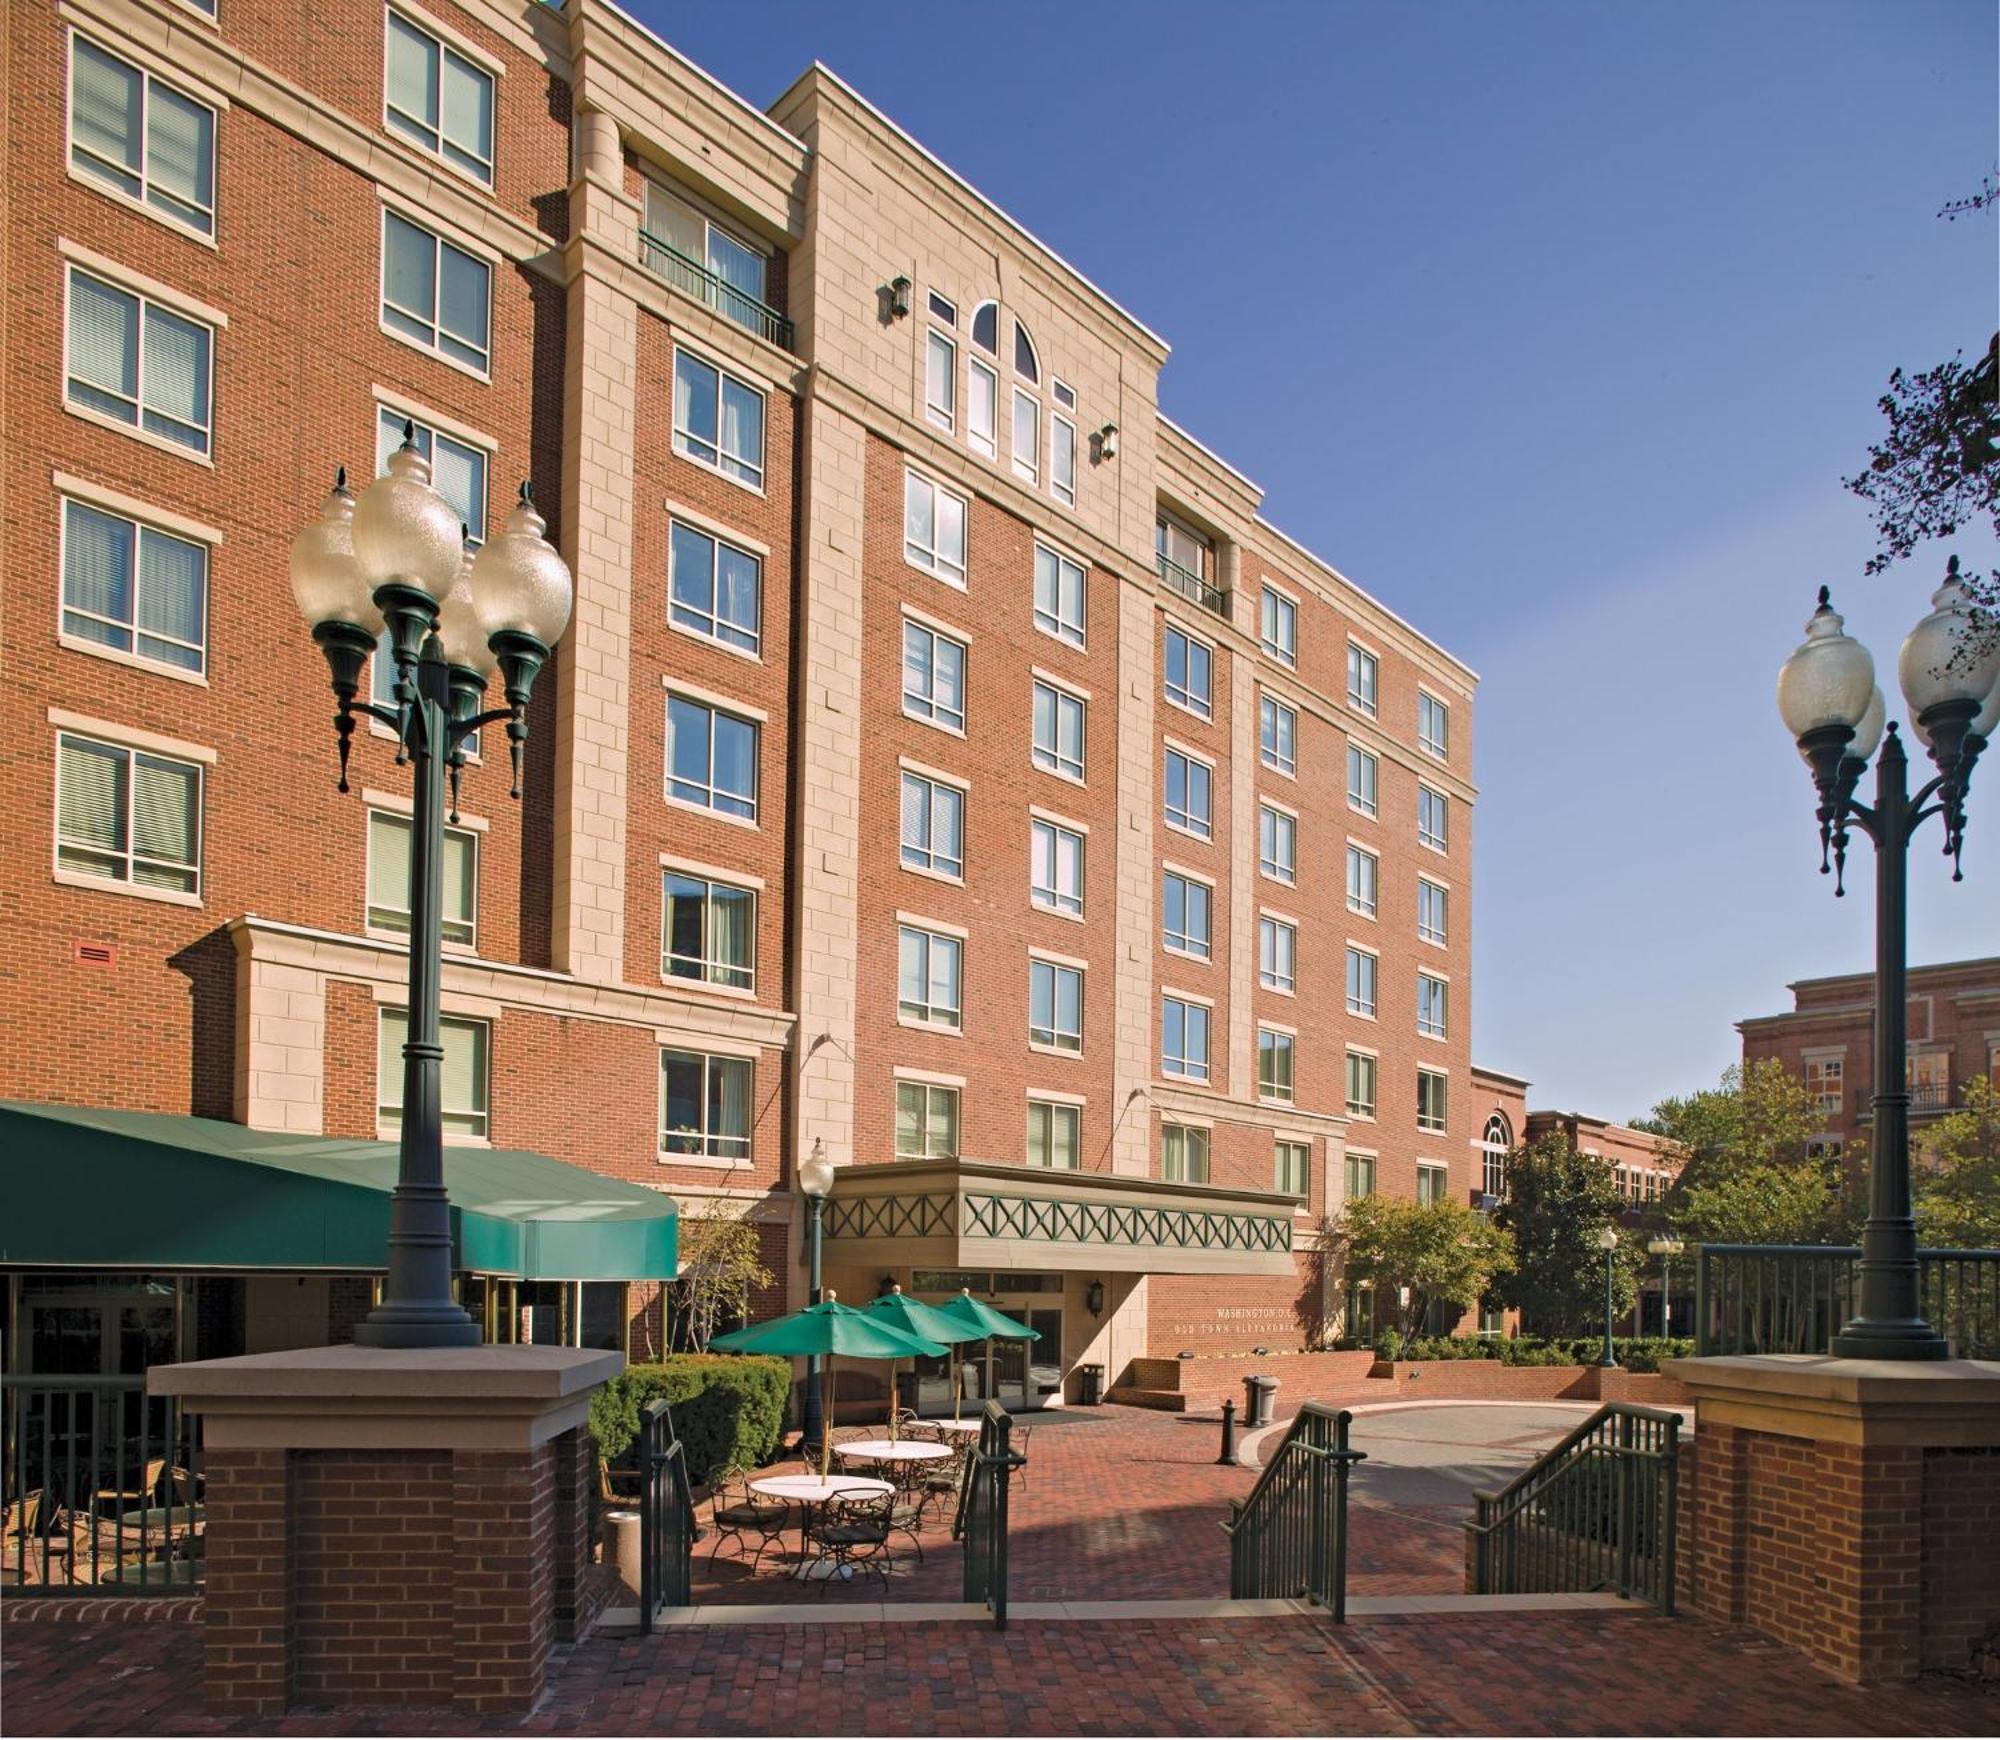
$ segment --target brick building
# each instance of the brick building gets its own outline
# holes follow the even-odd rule
[[[1802,980],[1788,985],[1794,1008],[1781,1014],[1747,1018],[1737,1023],[1745,1064],[1775,1059],[1802,1079],[1822,1112],[1819,1144],[1834,1156],[1865,1140],[1871,1122],[1874,1085],[1874,975],[1870,972]],[[1926,1128],[1962,1102],[1965,1083],[1982,1077],[2000,1088],[2000,956],[1914,967],[1909,970],[1905,1069],[1912,1141],[1921,1147]]]
[[[1314,1226],[1353,1192],[1473,1193],[1483,1127],[1469,1061],[1472,672],[1262,516],[1260,490],[1158,409],[1167,345],[820,65],[759,112],[604,1],[76,0],[9,10],[8,619],[3,765],[15,804],[0,891],[12,947],[0,988],[0,1096],[365,1143],[394,1133],[408,790],[382,733],[357,731],[352,797],[336,799],[324,671],[287,591],[286,550],[343,463],[366,475],[410,422],[474,539],[490,535],[525,477],[576,577],[575,620],[536,693],[523,801],[509,803],[496,757],[469,770],[448,900],[446,1111],[454,1141],[539,1154],[759,1222],[778,1306],[804,1294],[794,1159],[819,1145],[842,1166],[826,1215],[828,1278],[844,1292],[979,1290],[1033,1317],[1044,1338],[1005,1393],[1033,1403],[1080,1362],[1305,1342],[1340,1306],[1313,1266]],[[483,1287],[495,1332],[658,1345],[658,1288],[535,1290],[496,1273]],[[271,1277],[234,1302],[251,1347],[340,1333],[342,1278],[320,1274],[283,1320]],[[10,1321],[57,1309],[57,1281],[28,1262],[10,1277]]]

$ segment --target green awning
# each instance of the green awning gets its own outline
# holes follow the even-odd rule
[[[399,1163],[395,1144],[258,1131],[225,1121],[130,1111],[0,1102],[0,1263],[100,1268],[373,1271],[385,1268],[391,1192]],[[447,1146],[444,1157],[455,1247],[455,1269],[533,1280],[627,1281],[673,1278],[677,1260],[677,1205],[669,1196],[530,1152]]]

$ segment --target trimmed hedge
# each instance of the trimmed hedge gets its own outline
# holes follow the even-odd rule
[[[1600,1363],[1604,1343],[1599,1336],[1546,1341],[1536,1338],[1464,1337],[1416,1338],[1402,1344],[1398,1354],[1381,1356],[1411,1361],[1488,1360],[1521,1367],[1590,1366]],[[1694,1356],[1695,1348],[1692,1339],[1650,1337],[1614,1338],[1613,1349],[1622,1368],[1635,1373],[1657,1372],[1663,1359]],[[1378,1339],[1378,1354],[1382,1343],[1395,1339],[1392,1332]]]
[[[629,1462],[644,1405],[661,1398],[673,1407],[674,1424],[684,1448],[690,1479],[705,1484],[731,1465],[752,1469],[770,1460],[779,1445],[792,1378],[791,1361],[759,1356],[678,1354],[654,1364],[631,1365],[600,1389],[591,1404],[588,1429],[606,1466]]]

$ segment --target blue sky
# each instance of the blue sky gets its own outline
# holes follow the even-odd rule
[[[1682,0],[1674,5],[1189,3],[973,6],[627,2],[671,43],[747,98],[764,105],[818,57],[1172,343],[1163,408],[1267,489],[1265,514],[1478,669],[1474,1058],[1534,1079],[1531,1100],[1623,1118],[1712,1079],[1737,1053],[1734,1019],[1783,1007],[1789,979],[1865,968],[1872,957],[1872,870],[1864,857],[1842,902],[1819,877],[1809,782],[1776,718],[1772,684],[1822,582],[1886,673],[1943,566],[1943,550],[1868,581],[1869,521],[1838,481],[1863,465],[1886,375],[1980,349],[1996,321],[1994,220],[1941,222],[1937,207],[1974,189],[1996,160],[1996,20],[1985,0]],[[2000,765],[1975,792],[1966,881],[1954,888],[1933,849],[1912,859],[1912,960],[2000,952]]]

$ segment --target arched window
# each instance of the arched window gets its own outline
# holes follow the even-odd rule
[[[1484,1195],[1497,1200],[1505,1196],[1506,1157],[1512,1147],[1512,1135],[1510,1123],[1502,1113],[1494,1112],[1487,1121],[1481,1143],[1482,1153],[1482,1190]]]
[[[1039,384],[1039,366],[1038,357],[1032,341],[1022,323],[1017,319],[1014,323],[1014,365],[1018,374],[1032,384]]]
[[[971,333],[974,344],[989,353],[998,356],[998,304],[992,300],[979,305],[972,316]]]
[[[1504,1151],[1511,1148],[1512,1142],[1510,1125],[1504,1115],[1496,1112],[1489,1119],[1486,1126],[1483,1144],[1489,1148],[1496,1147]]]

